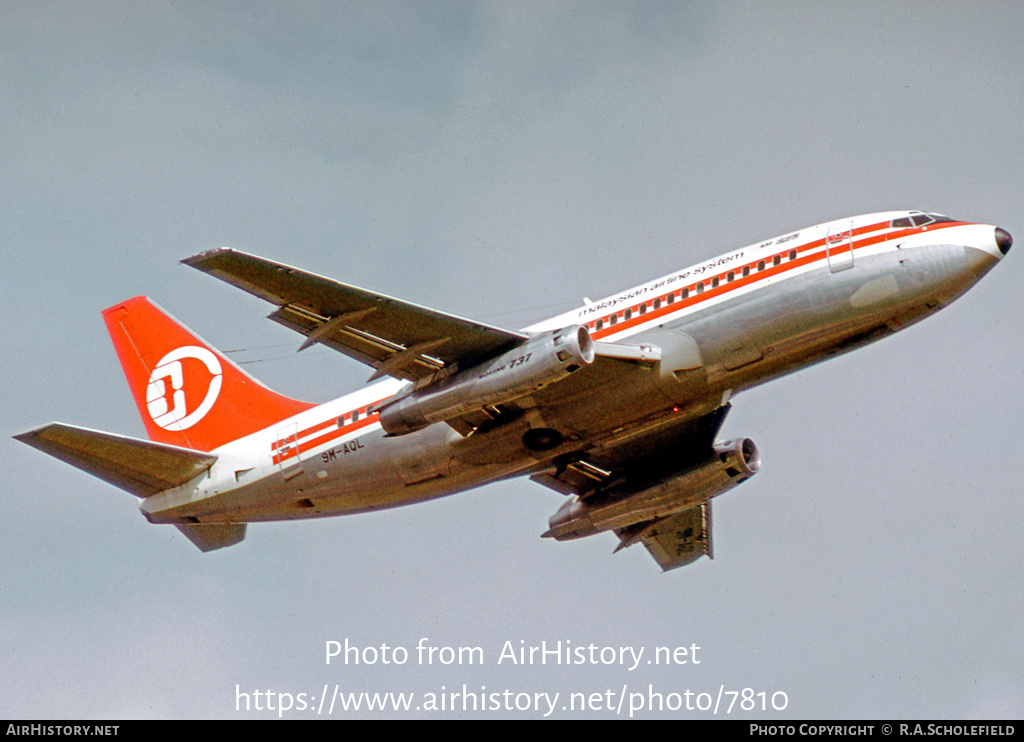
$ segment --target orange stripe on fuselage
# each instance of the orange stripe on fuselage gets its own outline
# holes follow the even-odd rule
[[[271,447],[273,463],[277,464],[287,460],[349,434],[370,426],[379,420],[379,415],[375,413],[356,421],[345,424],[332,430],[330,429],[337,424],[337,420],[345,418],[358,411],[364,411],[367,407],[375,405],[384,400],[379,400],[371,405],[364,405],[341,416],[336,416],[298,432],[297,441],[292,438],[280,439],[272,443]],[[311,439],[308,437],[325,430],[330,431]],[[288,445],[287,450],[277,453],[278,449]]]
[[[827,251],[816,252],[826,245],[827,236],[814,241],[749,261],[723,272],[708,276],[687,286],[624,308],[585,323],[594,338],[599,339],[675,314],[715,297],[721,296],[729,292],[827,258]],[[884,231],[870,238],[857,241],[856,237],[875,233],[887,229],[890,222],[886,221],[857,228],[851,231],[853,240],[850,252],[886,241],[924,232],[967,224],[966,222],[941,222],[915,227]],[[785,256],[794,250],[801,256],[792,261],[785,257],[779,265],[770,264],[776,255]],[[745,266],[752,270],[748,276],[739,276]],[[763,260],[767,267],[758,271],[756,265]],[[706,287],[699,294],[694,288],[701,283]],[[656,298],[663,304],[657,309],[652,308]],[[638,310],[643,304],[649,308],[641,315]],[[608,321],[614,316],[618,318],[615,324],[609,326]],[[631,319],[624,319],[625,311],[631,311]],[[720,284],[712,288],[711,283],[716,277]],[[734,279],[728,282],[727,274],[734,272]],[[681,295],[682,290],[687,290],[689,294],[685,299]],[[605,325],[599,330],[595,329],[598,321]],[[669,295],[675,297],[672,303],[666,302]]]
[[[750,261],[718,274],[702,277],[700,281],[657,297],[663,304],[657,309],[653,308],[654,299],[648,299],[586,323],[595,339],[618,333],[680,312],[708,300],[813,263],[827,260],[825,237]],[[373,413],[357,421],[347,423],[332,430],[339,419],[349,419],[355,411],[363,414],[384,400],[378,400],[306,428],[298,433],[297,438],[280,439],[272,443],[273,463],[278,464],[349,434],[378,423],[379,414]],[[908,228],[889,228],[889,220],[857,228],[851,231],[853,239],[850,252],[893,239],[897,239],[932,230],[964,225],[967,222],[943,222]],[[611,316],[621,316],[629,308],[635,316],[599,330],[594,329],[598,319],[606,323]],[[770,264],[776,255],[787,256],[794,249],[799,257],[792,260],[786,258],[778,265]],[[700,294],[694,290],[697,284],[708,286]],[[747,266],[752,270],[747,276],[737,275]],[[756,265],[763,260],[766,264],[765,270],[757,270]],[[650,309],[639,315],[638,308],[646,304]],[[714,278],[719,278],[719,286],[711,288],[710,284]],[[677,298],[670,304],[665,301],[670,294]],[[733,272],[735,277],[732,281],[725,280],[729,272]],[[681,298],[681,292],[685,289],[689,291],[688,298]],[[288,445],[287,450],[276,454],[277,449]],[[864,239],[855,239],[866,235],[874,235]]]

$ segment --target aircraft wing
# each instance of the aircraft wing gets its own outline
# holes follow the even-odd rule
[[[630,536],[621,531],[616,532],[621,541],[620,548],[640,540],[664,572],[688,565],[705,555],[713,559],[711,532],[711,502],[707,501],[698,505],[665,518],[634,526],[628,530],[635,535]]]
[[[418,380],[456,363],[466,367],[510,349],[528,339],[525,335],[450,315],[342,283],[314,274],[228,248],[222,248],[186,258],[182,262],[227,282],[277,306],[269,318],[308,337],[299,350],[321,343],[377,369],[370,380],[386,375],[405,380]]]
[[[586,498],[599,491],[607,490],[629,480],[653,480],[661,473],[683,469],[711,455],[713,443],[732,405],[728,403],[706,415],[695,418],[684,426],[668,425],[662,429],[652,429],[642,435],[606,445],[597,445],[577,456],[555,458],[552,467],[530,476],[531,480],[564,494]]]
[[[714,441],[731,407],[727,404],[703,416],[695,418],[686,425],[651,431],[634,439],[604,447],[599,446],[576,457],[555,460],[553,467],[530,476],[531,480],[562,493],[583,499],[637,482],[652,481],[704,459],[712,453]],[[614,530],[621,542],[615,551],[641,542],[664,571],[686,566],[703,556],[713,558],[711,532],[711,501],[705,501],[680,512]]]

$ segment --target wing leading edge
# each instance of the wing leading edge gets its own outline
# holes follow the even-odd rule
[[[415,381],[457,364],[464,368],[508,350],[526,341],[528,336],[433,310],[228,248],[222,248],[186,258],[183,263],[214,276],[277,306],[269,318],[308,337],[299,350],[321,343],[376,369],[371,379],[385,375]]]

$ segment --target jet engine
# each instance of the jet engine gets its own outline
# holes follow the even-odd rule
[[[497,357],[424,387],[384,402],[378,409],[382,428],[390,435],[401,435],[413,432],[436,422],[447,421],[492,405],[500,405],[532,393],[567,376],[580,368],[593,362],[595,355],[594,344],[586,327],[575,325],[537,336]]]
[[[756,445],[748,438],[714,442],[712,456],[697,464],[657,480],[639,485],[623,485],[582,498],[575,497],[563,505],[549,520],[550,530],[543,535],[560,541],[583,537],[664,517],[687,509],[727,491],[753,476],[760,468],[760,456]]]

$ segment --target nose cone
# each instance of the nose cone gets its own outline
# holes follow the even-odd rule
[[[1013,243],[1012,236],[1002,228],[979,225],[980,229],[985,230],[978,234],[979,241],[972,245],[968,244],[964,246],[965,257],[969,269],[974,276],[976,280],[993,268],[1008,252]]]
[[[1005,256],[1008,252],[1013,242],[1012,236],[1005,230],[1001,228],[995,228],[995,242],[1001,253]]]

